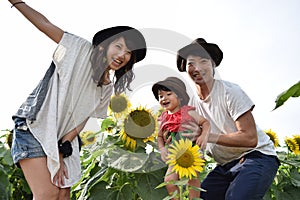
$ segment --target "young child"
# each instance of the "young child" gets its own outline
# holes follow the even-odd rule
[[[160,130],[158,136],[158,147],[161,152],[161,157],[163,161],[166,161],[168,152],[166,146],[173,140],[177,140],[181,138],[181,133],[190,131],[185,129],[180,125],[185,124],[192,122],[196,123],[200,126],[202,130],[202,134],[197,138],[196,143],[201,149],[205,148],[210,125],[208,121],[197,113],[194,107],[188,106],[189,99],[184,82],[179,79],[175,77],[169,77],[164,80],[156,83],[152,86],[152,91],[155,97],[159,102],[162,107],[165,111],[161,115],[159,118],[160,126]],[[172,169],[173,168],[169,167],[166,173],[165,182],[168,182],[172,180],[178,180],[179,178],[178,174],[172,173]],[[200,187],[200,181],[198,177],[190,180],[188,184],[196,187]],[[170,195],[175,192],[179,188],[175,185],[169,184],[166,187]],[[194,190],[189,190],[190,199],[195,198],[199,198],[201,192]],[[166,142],[163,136],[167,131],[170,135]]]

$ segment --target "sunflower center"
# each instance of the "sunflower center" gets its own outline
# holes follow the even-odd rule
[[[144,110],[136,110],[132,112],[131,111],[130,116],[134,123],[140,126],[144,127],[150,124],[151,122],[151,120],[148,112]]]
[[[296,136],[295,135],[294,139],[297,145],[300,145],[300,137]]]
[[[189,151],[185,151],[177,160],[178,165],[180,165],[182,167],[187,168],[192,166],[194,162],[194,158],[191,152]]]
[[[110,106],[111,110],[114,112],[119,113],[123,111],[127,108],[127,101],[125,97],[121,96],[115,96],[115,97],[111,99]]]
[[[145,110],[135,110],[131,112],[125,120],[124,123],[124,128],[126,133],[131,136],[137,138],[146,138],[153,134],[155,130],[155,126],[156,126],[154,117],[147,111]]]
[[[88,136],[86,140],[89,142],[93,142],[95,140],[95,136],[90,136],[89,138]]]

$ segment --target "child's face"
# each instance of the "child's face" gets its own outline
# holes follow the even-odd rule
[[[177,96],[173,91],[168,91],[158,90],[159,103],[163,108],[171,113],[173,113],[177,112],[180,108],[180,100]]]

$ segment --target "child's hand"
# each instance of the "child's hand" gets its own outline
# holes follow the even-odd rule
[[[161,155],[161,159],[165,162],[167,161],[168,152],[166,148],[165,147],[161,147],[163,148],[160,148]]]
[[[170,137],[170,132],[167,130],[162,133],[165,145],[166,144],[170,144],[172,139],[172,137]]]

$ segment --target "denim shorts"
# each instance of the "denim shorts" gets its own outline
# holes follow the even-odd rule
[[[26,119],[18,117],[14,119],[15,123],[15,125],[13,133],[13,140],[11,150],[12,157],[15,164],[19,166],[18,163],[20,160],[28,158],[45,157],[46,155],[42,148],[40,144],[32,134],[28,128],[27,129]]]

